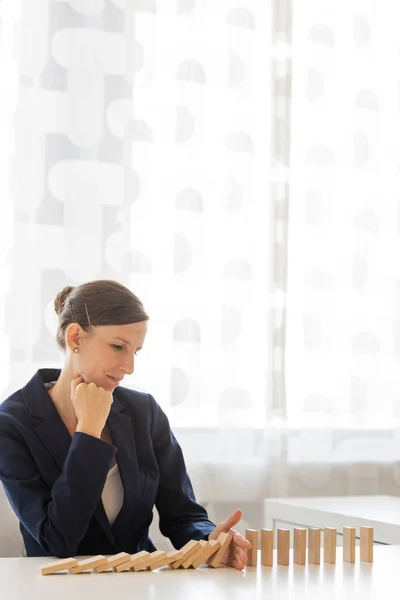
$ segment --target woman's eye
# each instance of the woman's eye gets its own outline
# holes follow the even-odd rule
[[[124,348],[122,347],[124,346],[118,345],[113,344],[112,346],[116,351],[120,351]]]

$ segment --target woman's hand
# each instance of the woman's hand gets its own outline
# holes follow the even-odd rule
[[[93,383],[85,384],[82,377],[78,377],[71,382],[71,401],[75,411],[77,420],[76,432],[81,432],[100,438],[103,429],[109,414],[111,406],[113,400],[112,393],[107,391]]]
[[[227,551],[222,560],[222,564],[226,564],[240,570],[242,570],[246,564],[247,560],[247,550],[252,548],[252,544],[232,528],[234,526],[239,522],[242,516],[242,511],[239,509],[234,512],[227,520],[219,524],[214,531],[209,534],[209,540],[215,540],[221,532],[229,533],[232,537],[232,540]]]

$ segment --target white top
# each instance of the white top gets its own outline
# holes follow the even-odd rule
[[[117,464],[109,470],[102,494],[102,500],[104,508],[111,526],[112,526],[122,507],[124,496],[124,490],[119,471],[118,464]]]

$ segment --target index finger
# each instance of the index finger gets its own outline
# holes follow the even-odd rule
[[[71,381],[71,393],[73,396],[75,392],[78,385],[84,381],[83,377],[81,375]]]
[[[233,536],[233,543],[234,543],[241,547],[245,549],[251,549],[252,545],[250,541],[243,537],[242,535],[235,531],[231,530],[230,532]]]

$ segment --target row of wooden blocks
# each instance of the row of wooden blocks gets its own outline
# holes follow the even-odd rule
[[[168,552],[157,550],[153,552],[141,551],[133,555],[123,552],[107,557],[100,555],[81,560],[74,558],[66,558],[41,567],[42,576],[65,571],[76,574],[92,571],[99,573],[111,570],[118,572],[152,570],[167,566],[176,569],[180,567],[186,569],[190,567],[196,568],[203,564],[216,568],[220,565],[224,555],[232,540],[232,536],[227,533],[221,533],[216,540],[204,541],[191,540],[179,550],[175,550]]]
[[[293,545],[293,564],[305,565],[306,561],[307,530],[303,528],[294,528]],[[323,531],[324,535],[323,543],[324,563],[336,564],[337,532],[336,528],[325,527]],[[277,565],[288,566],[290,554],[290,529],[277,529]],[[319,565],[321,560],[321,530],[317,528],[308,528],[308,563]],[[273,566],[274,531],[269,529],[261,529],[261,565],[266,566]],[[360,531],[360,560],[364,562],[373,562],[373,527],[361,526]],[[356,533],[355,527],[343,527],[343,562],[355,563]],[[257,567],[257,553],[259,537],[259,530],[247,529],[245,535],[252,545],[252,549],[248,551],[248,557],[247,566]]]

